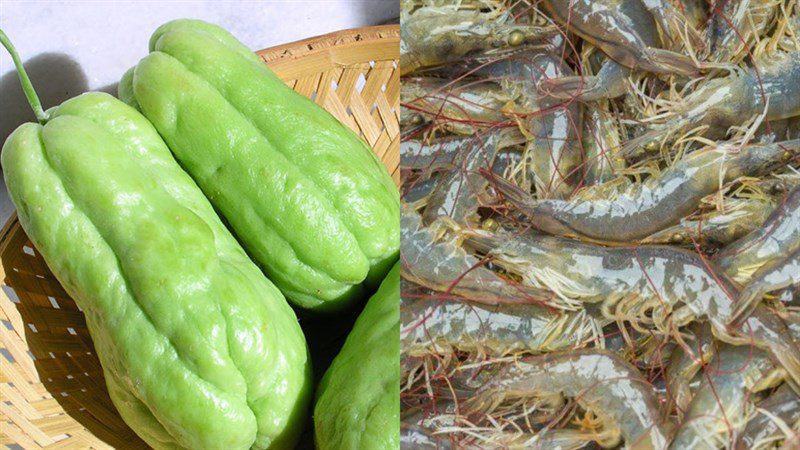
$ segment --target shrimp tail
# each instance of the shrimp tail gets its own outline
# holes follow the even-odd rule
[[[481,233],[474,231],[465,231],[464,245],[469,248],[481,254],[490,254],[500,243],[500,239],[494,236]]]
[[[627,158],[639,156],[657,148],[661,140],[670,133],[670,127],[662,128],[653,129],[626,141],[620,148],[621,156]]]
[[[699,68],[695,62],[689,57],[675,52],[658,48],[648,47],[646,51],[647,58],[642,63],[642,67],[648,70],[658,73],[673,74],[677,74],[689,77],[693,77],[699,74]]]
[[[759,303],[762,297],[762,291],[754,286],[749,286],[749,287],[741,291],[739,298],[733,308],[730,321],[731,324],[736,324],[741,323],[742,319],[747,317],[755,308]]]
[[[607,98],[607,93],[600,87],[600,79],[595,76],[566,76],[568,77],[553,78],[542,80],[539,85],[540,90],[545,94],[557,99],[575,99],[581,101],[588,102],[601,100]]]
[[[492,173],[481,169],[481,174],[488,179],[491,185],[507,202],[516,206],[525,208],[531,206],[531,198],[527,192],[504,178],[496,176]]]
[[[776,344],[771,352],[776,361],[785,369],[789,377],[794,383],[795,386],[800,385],[800,352],[795,345],[786,345]]]

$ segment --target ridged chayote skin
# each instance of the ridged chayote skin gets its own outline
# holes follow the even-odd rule
[[[371,298],[358,318],[341,351],[336,357],[319,384],[314,414],[315,438],[318,450],[399,450],[400,421],[399,324],[399,262],[389,273],[376,294]]]
[[[292,448],[302,429],[310,399],[310,368],[306,345],[294,313],[279,292],[252,263],[189,176],[182,171],[151,124],[137,111],[105,93],[86,93],[52,109],[46,126],[30,123],[20,126],[7,140],[2,151],[2,163],[9,192],[17,208],[20,223],[62,285],[82,309],[102,366],[111,398],[124,420],[150,445],[157,449],[237,449]]]
[[[177,20],[158,27],[150,41],[150,54],[123,77],[119,87],[119,97],[141,110],[159,131],[184,169],[189,173],[228,223],[241,243],[288,299],[303,307],[324,312],[343,308],[362,295],[363,283],[376,286],[399,255],[399,196],[389,174],[371,150],[353,133],[317,104],[291,90],[251,51],[223,29],[198,20]]]

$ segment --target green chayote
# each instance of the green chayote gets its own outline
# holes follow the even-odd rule
[[[104,93],[88,93],[67,101],[45,113],[38,107],[41,124],[23,124],[8,138],[1,153],[7,188],[18,212],[19,221],[62,285],[84,312],[111,398],[124,420],[151,446],[157,449],[236,449],[293,448],[307,416],[310,397],[310,366],[305,341],[293,311],[278,290],[251,261],[227,229],[191,178],[180,168],[152,125],[138,111]]]
[[[352,132],[310,100],[291,90],[253,53],[222,28],[198,20],[176,20],[161,26],[151,37],[149,54],[124,76],[119,87],[119,96],[142,111],[163,137],[182,167],[187,171],[230,225],[237,238],[289,300],[303,307],[320,311],[341,309],[360,296],[364,285],[377,285],[399,255],[399,196],[390,176],[372,151]]]
[[[371,298],[358,318],[341,351],[336,357],[319,384],[314,414],[315,438],[318,450],[393,450],[399,448],[400,423],[399,322],[400,275],[398,263],[389,273],[376,294]]]

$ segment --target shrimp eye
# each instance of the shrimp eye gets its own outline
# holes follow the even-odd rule
[[[513,46],[517,46],[521,45],[524,41],[525,37],[523,33],[519,31],[514,31],[510,33],[510,34],[507,41],[508,45]]]
[[[423,123],[423,119],[421,115],[417,114],[413,114],[410,119],[410,123],[413,125],[419,125]]]

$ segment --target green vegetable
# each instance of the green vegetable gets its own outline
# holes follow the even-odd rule
[[[377,285],[399,255],[399,196],[390,176],[372,151],[355,135],[322,108],[288,88],[258,57],[222,28],[197,20],[177,20],[161,26],[151,37],[150,54],[121,79],[119,96],[140,109],[159,131],[184,169],[188,172],[229,224],[241,243],[288,298],[301,307],[324,311],[341,309],[363,294],[362,284]]]
[[[2,148],[2,163],[8,190],[17,209],[20,223],[64,288],[83,310],[99,358],[111,398],[124,420],[150,445],[157,449],[206,449],[291,448],[299,436],[310,402],[310,367],[304,338],[293,312],[277,288],[268,281],[227,230],[192,179],[180,168],[152,125],[136,110],[104,93],[86,93],[43,113],[11,44],[0,31],[0,39],[14,57],[25,91],[42,124],[26,123],[13,132]]]
[[[314,413],[315,439],[319,450],[385,450],[399,448],[400,421],[399,324],[399,262],[387,276],[377,293],[371,298],[358,318],[341,351],[334,360],[319,385]]]

